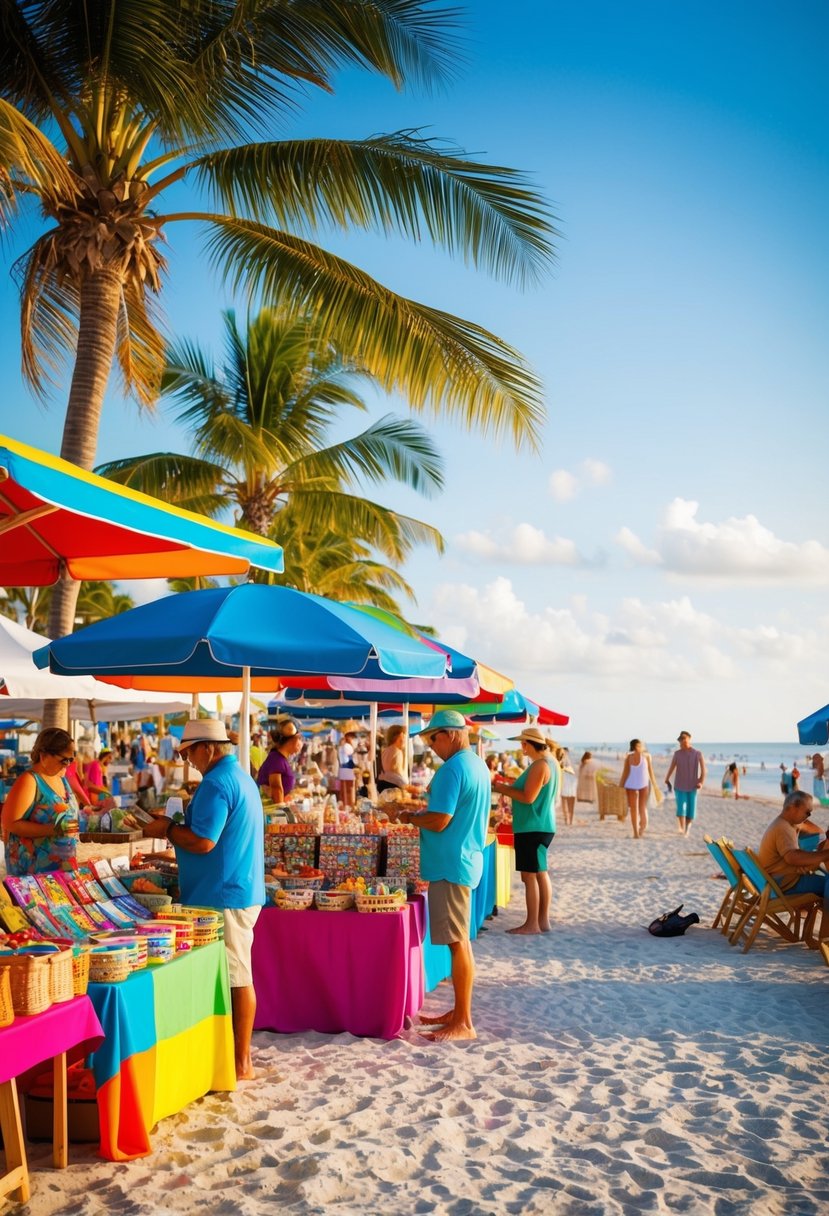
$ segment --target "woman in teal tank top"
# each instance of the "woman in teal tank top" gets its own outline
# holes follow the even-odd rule
[[[560,768],[551,749],[552,742],[546,738],[538,727],[528,727],[515,739],[521,743],[522,753],[532,761],[529,766],[511,785],[501,782],[493,783],[493,791],[505,794],[512,799],[516,865],[524,884],[527,909],[525,923],[507,932],[520,935],[532,935],[550,931],[549,916],[551,889],[547,866],[547,851],[555,833],[555,804],[561,780]]]

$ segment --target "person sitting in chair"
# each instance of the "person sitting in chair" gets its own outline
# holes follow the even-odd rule
[[[829,874],[813,872],[829,861],[829,836],[825,837],[814,850],[803,849],[799,843],[798,832],[812,813],[813,797],[805,791],[794,791],[785,798],[781,813],[769,826],[763,836],[758,852],[758,861],[785,894],[803,894],[814,893],[820,895],[824,902],[821,937],[829,935],[829,922],[826,915],[829,904]]]

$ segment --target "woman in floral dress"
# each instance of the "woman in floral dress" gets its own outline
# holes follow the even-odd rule
[[[66,769],[74,757],[75,745],[70,735],[60,728],[46,728],[40,732],[32,749],[30,768],[18,778],[7,796],[2,812],[2,832],[6,850],[6,866],[8,875],[20,876],[75,868],[78,827],[78,804],[65,775]]]

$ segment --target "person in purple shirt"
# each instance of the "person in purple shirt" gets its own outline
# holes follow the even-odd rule
[[[666,788],[670,792],[672,774],[676,773],[675,781],[676,811],[679,832],[687,835],[696,813],[697,791],[703,786],[706,774],[705,761],[701,752],[691,747],[691,733],[683,730],[678,737],[679,749],[675,752],[665,779]]]
[[[292,719],[286,718],[278,721],[276,726],[270,731],[271,748],[257,775],[257,784],[267,789],[275,803],[283,803],[294,787],[296,779],[290,760],[301,751],[303,740],[297,725]]]

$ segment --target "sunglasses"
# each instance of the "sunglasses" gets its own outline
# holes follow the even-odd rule
[[[74,755],[66,756],[61,755],[56,753],[51,754],[58,760],[62,766],[67,766],[72,763],[75,758]]]

